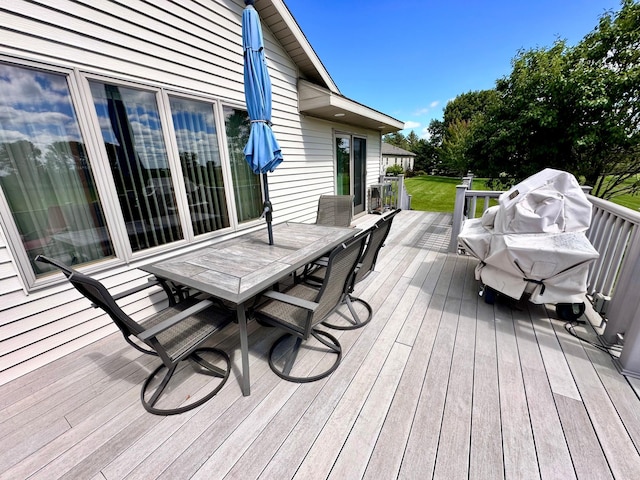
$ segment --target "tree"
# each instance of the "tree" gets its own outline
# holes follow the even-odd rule
[[[439,156],[442,170],[447,174],[463,175],[474,165],[474,153],[471,148],[473,136],[477,126],[483,123],[487,112],[492,108],[498,100],[497,92],[493,90],[484,90],[480,91],[470,91],[457,97],[445,106],[442,125],[434,124],[434,130],[440,135],[439,142]],[[482,162],[482,157],[477,161]]]
[[[409,144],[406,137],[400,132],[392,132],[394,133],[387,134],[383,136],[383,141],[388,144],[393,145],[406,150],[409,150]]]
[[[476,132],[472,147],[475,171],[491,177],[509,176],[521,179],[549,166],[572,165],[572,142],[567,133],[575,122],[574,108],[575,94],[567,80],[567,48],[564,41],[558,41],[549,49],[536,49],[520,52],[513,62],[513,70],[509,76],[498,81],[496,85],[497,101],[490,106]]]
[[[519,180],[546,167],[554,167],[572,172],[594,187],[593,194],[606,198],[623,193],[637,191],[639,184],[635,179],[640,173],[640,12],[640,4],[631,0],[623,0],[621,10],[616,14],[609,12],[601,17],[598,26],[572,49],[559,39],[550,49],[542,48],[519,52],[513,62],[513,70],[508,77],[498,80],[496,86],[498,101],[485,113],[484,122],[475,122],[469,156],[476,161],[474,172],[495,178],[506,175],[515,180]]]
[[[416,150],[419,146],[420,139],[416,133],[412,130],[406,137],[405,141],[407,146],[405,149],[407,150],[415,153]]]
[[[440,152],[440,156],[442,163],[448,171],[448,173],[459,176],[463,176],[469,169],[470,163],[468,154],[470,141],[472,134],[472,120],[457,119],[447,125],[446,134]]]
[[[486,113],[497,101],[497,92],[493,89],[489,90],[471,91],[460,95],[448,102],[444,110],[443,119],[446,126],[456,122],[463,121],[472,121]]]
[[[579,91],[578,108],[582,120],[576,127],[576,154],[579,158],[577,172],[585,177],[587,184],[594,186],[593,193],[604,198],[609,198],[622,193],[637,193],[640,183],[637,179],[640,174],[640,4],[631,0],[623,0],[621,9],[616,15],[609,13],[602,16],[597,27],[580,42],[573,53],[575,85]]]

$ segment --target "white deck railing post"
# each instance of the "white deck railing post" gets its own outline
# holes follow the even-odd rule
[[[640,232],[637,228],[627,250],[626,259],[620,270],[618,280],[615,287],[615,292],[611,299],[607,312],[607,322],[603,337],[604,341],[609,344],[615,344],[618,340],[618,334],[625,334],[623,354],[629,346],[629,350],[640,349],[640,335],[636,339],[628,338],[627,334],[633,324],[638,324],[637,330],[640,326]],[[639,363],[637,373],[640,374],[640,350],[637,361]],[[637,348],[633,346],[634,341],[638,343]]]
[[[468,182],[456,186],[456,195],[455,200],[451,234],[449,249],[449,253],[456,253],[458,249],[458,243],[457,239],[462,227],[462,225],[464,218],[465,196],[468,186]]]

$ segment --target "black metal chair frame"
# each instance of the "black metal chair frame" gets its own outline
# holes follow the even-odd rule
[[[353,293],[356,284],[365,279],[375,268],[378,256],[390,231],[393,218],[401,211],[397,209],[376,222],[369,230],[366,246],[357,265],[349,287],[344,296],[343,303],[347,305],[351,318],[344,316],[343,317],[347,323],[332,323],[328,320],[324,321],[323,325],[336,330],[351,330],[360,328],[370,322],[373,316],[373,310],[369,303],[360,298],[354,296]],[[317,284],[322,281],[325,271],[323,267],[326,265],[326,259],[321,259],[315,262],[320,268],[307,276],[306,281],[312,284]],[[358,303],[364,306],[367,312],[367,316],[364,320],[360,318],[353,304]]]
[[[324,279],[319,289],[302,284],[295,284],[285,292],[267,291],[262,294],[268,299],[253,312],[258,321],[283,329],[287,332],[275,341],[269,352],[269,364],[274,373],[286,380],[301,383],[316,381],[329,375],[338,367],[342,357],[342,349],[338,340],[332,335],[316,328],[340,306],[343,298],[363,249],[366,236],[361,234],[334,249],[329,256]],[[307,340],[312,336],[327,347],[336,357],[334,362],[328,369],[316,375],[304,377],[294,376],[290,374],[303,341]],[[276,349],[284,342],[296,336],[295,343],[285,356],[284,366],[280,368],[276,363]]]
[[[157,279],[114,296],[109,293],[102,283],[53,259],[40,255],[34,260],[58,267],[78,291],[91,301],[94,307],[98,307],[105,311],[119,328],[127,343],[143,353],[157,356],[163,361],[148,377],[144,383],[141,392],[141,401],[145,409],[151,413],[159,415],[172,415],[185,412],[201,405],[217,394],[227,381],[230,373],[230,359],[226,352],[215,348],[202,346],[209,338],[233,320],[232,312],[219,308],[211,299],[200,299],[194,296],[185,297],[181,289],[172,289],[167,282]],[[155,406],[165,391],[177,367],[184,360],[189,360],[198,372],[221,379],[214,389],[199,399],[175,408],[159,408]],[[162,286],[169,299],[169,307],[139,322],[135,321],[122,310],[116,301],[158,284]],[[150,385],[164,367],[167,372],[147,400],[145,395]],[[226,367],[221,368],[202,358],[205,352],[221,359]],[[134,338],[143,343],[147,348],[138,345]]]

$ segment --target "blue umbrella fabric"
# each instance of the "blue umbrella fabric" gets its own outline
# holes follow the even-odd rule
[[[270,79],[264,55],[264,42],[259,15],[253,6],[255,0],[245,0],[246,7],[243,12],[242,21],[242,32],[244,56],[244,86],[246,102],[251,124],[249,139],[244,149],[244,153],[248,163],[255,174],[263,174],[265,199],[264,214],[267,220],[269,232],[269,243],[273,245],[271,223],[271,204],[269,200],[266,173],[271,172],[283,161],[281,150],[271,128],[271,110],[272,96]]]

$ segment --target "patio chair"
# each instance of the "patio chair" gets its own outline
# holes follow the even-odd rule
[[[353,205],[354,195],[320,195],[318,202],[318,207],[316,224],[321,225],[350,227],[353,213]]]
[[[351,318],[342,316],[346,323],[336,323],[335,320],[330,321],[326,320],[322,324],[333,329],[344,330],[350,330],[359,328],[365,325],[371,321],[373,314],[372,307],[365,301],[353,295],[355,285],[366,278],[375,268],[378,255],[389,233],[394,217],[401,211],[398,209],[378,220],[371,229],[368,238],[366,246],[357,265],[349,287],[344,296],[343,303],[347,305]],[[326,272],[325,263],[322,259],[317,262],[319,264],[319,268],[309,275],[306,282],[317,283],[322,281]],[[354,305],[355,302],[360,303],[367,310],[367,318],[362,320],[356,311]]]
[[[274,342],[269,353],[269,364],[272,370],[283,379],[300,383],[312,382],[330,375],[337,367],[341,361],[342,351],[340,344],[334,336],[317,328],[340,304],[364,246],[366,235],[358,235],[347,243],[339,246],[333,250],[329,256],[324,280],[319,289],[303,284],[296,284],[283,293],[268,290],[262,294],[269,299],[253,312],[258,321],[281,329],[287,332]],[[328,348],[327,353],[335,355],[335,360],[331,366],[321,373],[311,376],[293,376],[291,371],[303,341],[307,341],[311,336]],[[286,342],[294,340],[293,345],[280,354]]]
[[[165,285],[163,287],[169,296],[169,307],[139,322],[134,320],[123,311],[115,301],[156,284],[155,282],[131,289],[114,296],[109,293],[102,283],[67,266],[67,265],[39,254],[36,261],[53,265],[61,270],[75,288],[92,302],[93,306],[103,309],[111,318],[121,331],[126,341],[135,348],[144,353],[158,356],[163,361],[147,378],[141,390],[141,402],[148,412],[159,415],[170,415],[182,413],[201,405],[218,393],[228,379],[230,372],[230,358],[223,350],[202,346],[213,335],[233,320],[233,313],[215,305],[211,300],[198,298],[194,296],[186,298],[180,295],[174,296],[170,288]],[[190,360],[197,372],[220,379],[209,393],[191,402],[175,408],[158,408],[156,405],[164,392],[174,390],[166,388],[176,371],[177,366],[184,360]],[[160,383],[154,381],[164,367],[167,371]],[[148,397],[146,392],[152,384],[157,384]],[[135,342],[134,338],[145,344],[149,348],[144,348]],[[204,355],[212,357],[213,361],[205,360]],[[215,363],[222,363],[223,367],[219,367]]]

